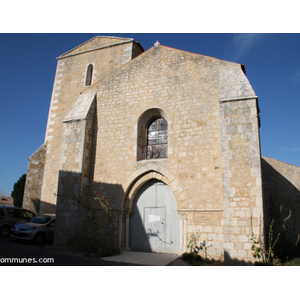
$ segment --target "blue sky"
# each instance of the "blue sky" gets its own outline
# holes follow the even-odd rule
[[[300,167],[300,54],[300,34],[251,33],[247,34],[231,34],[227,33],[217,34],[171,33],[167,34],[157,33],[77,33],[67,34],[59,33],[55,34],[41,33],[32,34],[26,33],[0,33],[0,101],[1,121],[0,138],[1,142],[0,157],[0,194],[13,189],[13,185],[27,170],[28,157],[43,143],[56,67],[56,57],[97,35],[107,35],[133,38],[141,43],[145,50],[151,47],[157,40],[164,45],[225,60],[241,63],[245,65],[248,78],[258,97],[262,125],[260,130],[262,155],[295,165]]]

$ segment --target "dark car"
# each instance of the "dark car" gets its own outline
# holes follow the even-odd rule
[[[6,206],[2,205],[1,207],[0,205],[0,236],[5,237],[9,236],[10,234],[11,228],[17,223],[21,221],[28,221],[35,217],[36,215],[32,211],[25,209],[15,207],[11,206]]]
[[[40,215],[42,216],[37,216],[28,222],[20,222],[14,225],[11,230],[11,237],[21,240],[33,241],[36,244],[40,245],[47,241],[53,241],[54,236],[55,224],[55,215]]]

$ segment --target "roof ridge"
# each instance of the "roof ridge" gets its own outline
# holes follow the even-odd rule
[[[295,165],[285,162],[281,161],[277,159],[272,158],[265,156],[261,156],[264,160],[265,158],[268,159],[279,162],[284,164],[298,168],[300,168],[299,166]]]
[[[175,48],[173,47],[160,44],[157,46],[160,46],[176,50],[186,52],[191,54],[203,56],[214,59],[221,61],[227,62],[235,64],[244,66],[243,64],[232,61],[226,60],[211,56],[204,54],[193,52],[186,50]]]
[[[94,37],[80,44],[64,53],[57,57],[57,59],[61,59],[67,57],[75,55],[79,55],[79,54],[92,51],[103,48],[109,47],[123,43],[134,42],[134,39],[132,38],[127,38],[108,36],[94,36]],[[102,38],[100,37],[107,38],[125,40],[122,42],[116,43],[99,47],[92,49],[88,50],[84,50],[84,51],[72,54],[66,55],[71,52],[88,43],[97,38]]]

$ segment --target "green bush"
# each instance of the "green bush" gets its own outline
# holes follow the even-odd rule
[[[14,206],[17,207],[22,207],[24,191],[25,187],[26,178],[26,174],[23,174],[19,179],[14,185],[13,190],[11,194],[12,199],[13,197],[14,202]]]
[[[188,262],[191,265],[201,265],[203,262],[203,258],[197,254],[196,254],[192,252],[186,252],[182,254],[182,258],[183,260]]]

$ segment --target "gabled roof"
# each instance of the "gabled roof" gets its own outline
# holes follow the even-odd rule
[[[0,204],[14,205],[13,204],[13,198],[5,196],[0,196]]]
[[[143,50],[139,43],[134,41],[134,39],[130,38],[125,38],[106,36],[97,36],[93,38],[76,47],[61,55],[56,59],[60,59],[79,54],[96,50],[103,48],[115,46],[126,43],[136,43]]]
[[[158,44],[159,46],[163,46],[163,47],[178,51],[182,52],[191,53],[189,54],[199,56],[206,57],[207,59],[211,59],[227,63],[235,64],[240,65],[244,73],[246,74],[245,66],[242,64],[235,62],[222,59],[207,55],[199,53],[193,52],[186,50],[184,50],[176,48],[170,46],[162,45],[159,42]],[[152,47],[155,47],[155,43],[154,46]],[[152,48],[151,46],[150,50]]]
[[[147,63],[147,59],[152,57],[156,62],[156,66],[159,68],[158,56],[155,55],[161,51],[173,53],[176,55],[180,56],[182,61],[186,59],[196,64],[201,63],[213,66],[218,69],[220,80],[220,85],[219,89],[221,102],[252,99],[257,97],[245,74],[244,66],[238,63],[228,61],[200,54],[165,46],[156,43],[155,45],[125,64],[119,69],[110,74],[106,77],[99,80],[85,90],[81,93],[92,92],[97,92],[97,86],[101,85],[104,81],[115,76],[119,73],[131,68],[140,61],[143,60]]]
[[[265,156],[261,156],[262,158],[263,159],[268,162],[271,162],[280,164],[287,165],[291,167],[294,167],[300,169],[300,167],[295,165],[290,164],[282,161],[280,161],[276,159],[270,158]]]

